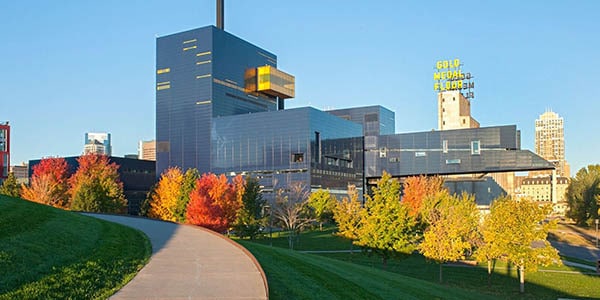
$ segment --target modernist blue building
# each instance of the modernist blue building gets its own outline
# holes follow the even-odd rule
[[[194,167],[203,172],[212,172],[210,139],[212,127],[212,118],[276,110],[284,107],[281,94],[258,91],[256,79],[257,67],[277,67],[277,56],[213,26],[200,28],[162,37],[157,39],[156,80],[156,128],[157,150],[157,175],[170,166],[179,166],[185,169]]]
[[[202,173],[210,172],[232,176],[241,174],[258,178],[265,193],[285,188],[293,182],[300,182],[311,189],[326,188],[338,195],[345,194],[349,187],[358,189],[360,196],[386,171],[398,178],[414,175],[450,175],[552,169],[552,165],[529,151],[520,149],[520,136],[516,126],[501,126],[471,129],[394,134],[395,113],[380,106],[372,106],[334,110],[325,112],[309,107],[284,110],[284,99],[294,97],[294,77],[276,69],[277,56],[232,35],[217,27],[210,26],[157,38],[156,103],[157,177],[168,167],[196,168]]]

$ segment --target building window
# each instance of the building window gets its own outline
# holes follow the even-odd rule
[[[320,132],[316,131],[315,132],[315,144],[316,152],[315,150],[316,161],[317,163],[321,163],[322,144],[321,141]]]
[[[165,68],[157,70],[157,74],[169,73],[170,72],[170,68]]]
[[[383,148],[380,148],[379,157],[382,158],[386,158],[387,156],[387,150],[384,146]]]
[[[305,162],[304,161],[304,153],[295,153],[293,154],[292,155],[292,162],[299,163]]]
[[[448,153],[448,140],[443,140],[442,143],[442,149],[443,153]]]
[[[480,141],[478,140],[474,141],[471,141],[471,154],[474,155],[480,155]]]

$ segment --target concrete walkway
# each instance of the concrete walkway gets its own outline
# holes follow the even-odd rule
[[[262,269],[253,256],[245,249],[229,239],[211,231],[199,227],[187,225],[181,225],[142,218],[123,216],[92,214],[87,215],[132,227],[144,232],[149,238],[153,249],[150,261],[127,285],[110,298],[113,299],[268,299],[268,286]]]

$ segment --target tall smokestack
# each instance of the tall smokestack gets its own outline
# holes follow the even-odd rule
[[[217,28],[224,30],[224,0],[216,0],[216,8],[217,6],[216,18]]]

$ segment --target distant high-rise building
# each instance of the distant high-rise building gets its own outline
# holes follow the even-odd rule
[[[553,163],[556,167],[557,176],[570,177],[570,168],[565,159],[564,123],[563,118],[556,113],[551,111],[547,111],[541,115],[535,122],[535,152],[545,159]]]
[[[89,133],[85,133],[85,140],[84,153],[90,153],[104,154],[112,157],[111,134],[109,133]],[[102,147],[98,146],[100,143]],[[97,143],[93,142],[96,141]]]
[[[470,101],[461,94],[460,90],[453,90],[449,91],[438,92],[438,130],[446,130],[470,128],[479,128],[480,124],[471,116]]]
[[[10,127],[9,122],[0,123],[0,181],[8,177],[10,161]]]
[[[106,154],[106,149],[104,145],[100,142],[96,140],[91,140],[91,141],[85,144],[84,147],[83,154]]]
[[[139,142],[138,151],[138,159],[156,161],[156,140],[152,140],[150,141],[141,141]]]

